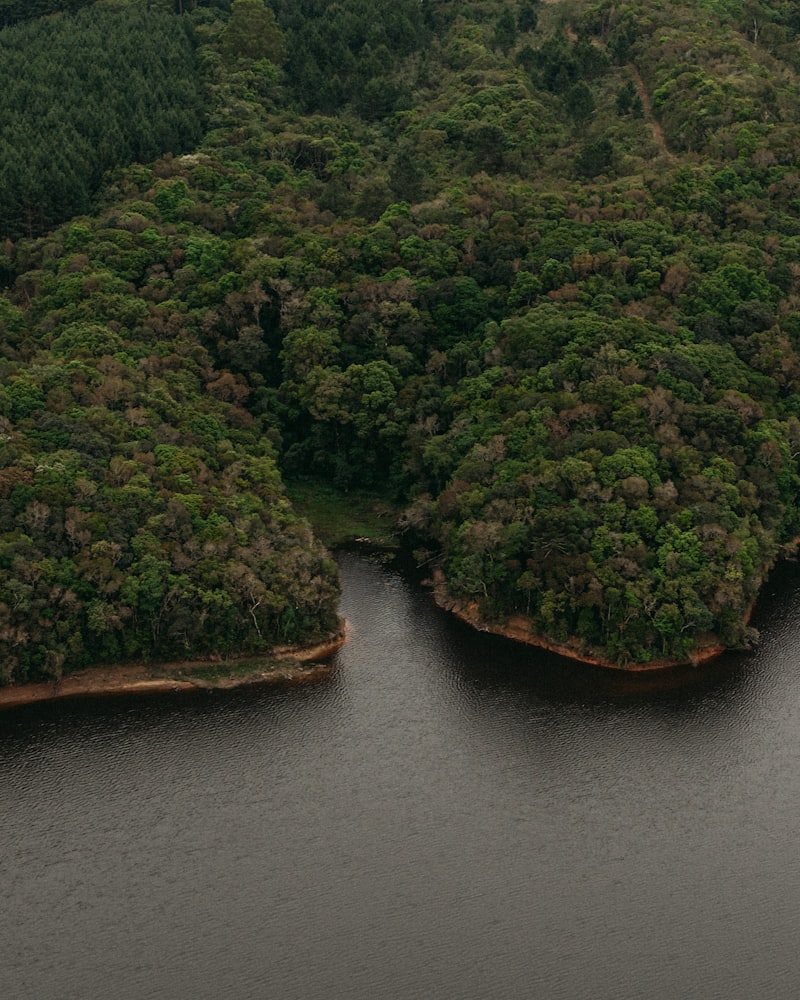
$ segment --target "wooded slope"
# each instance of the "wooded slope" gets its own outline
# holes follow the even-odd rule
[[[731,646],[750,641],[745,616],[767,568],[800,532],[797,503],[800,414],[797,303],[800,260],[797,21],[792,4],[515,4],[338,3],[266,4],[236,0],[231,9],[203,6],[173,18],[192,23],[209,130],[193,152],[121,169],[104,188],[93,211],[36,240],[5,234],[3,325],[2,611],[6,677],[30,676],[102,658],[234,645],[321,628],[333,611],[333,572],[283,500],[278,474],[323,476],[346,488],[382,488],[407,507],[404,522],[416,546],[442,565],[450,588],[493,620],[524,613],[540,633],[624,662],[685,656],[712,633]]]

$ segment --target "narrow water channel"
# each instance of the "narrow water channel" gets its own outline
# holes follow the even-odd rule
[[[786,567],[770,584],[756,621],[764,640],[756,653],[729,656],[700,670],[641,677],[600,671],[470,630],[443,613],[394,569],[344,553],[342,609],[352,626],[331,681],[312,687],[54,703],[0,714],[0,996],[16,1000],[258,1000],[585,998],[784,998],[800,991],[797,913],[800,908],[800,570]]]

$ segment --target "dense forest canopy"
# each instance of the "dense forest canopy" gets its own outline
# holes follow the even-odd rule
[[[31,20],[0,33],[0,233],[11,238],[39,234],[72,215],[87,211],[106,171],[135,160],[148,160],[168,150],[178,152],[192,148],[202,135],[205,98],[194,49],[192,26],[188,18],[178,19],[166,9],[131,3],[119,6],[99,3],[71,15]]]
[[[51,675],[93,662],[262,648],[330,629],[335,613],[336,570],[285,498],[280,476],[316,475],[349,490],[378,488],[404,509],[402,525],[423,558],[441,567],[451,593],[494,622],[523,615],[534,633],[622,664],[685,656],[712,637],[729,646],[751,642],[746,615],[767,570],[800,534],[798,459],[800,452],[799,20],[793,3],[708,0],[704,3],[378,2],[360,0],[159,4],[105,2],[4,29],[0,45],[34,67],[81,35],[90,57],[64,64],[63,86],[85,91],[53,151],[81,201],[36,199],[34,185],[50,185],[38,135],[21,126],[0,152],[0,176],[29,178],[27,186],[0,185],[3,201],[0,316],[0,668],[6,681]],[[84,124],[88,119],[120,131],[110,160]],[[10,86],[1,111],[12,121],[27,100]],[[113,49],[97,28],[114,23]],[[32,94],[49,75],[30,72]]]

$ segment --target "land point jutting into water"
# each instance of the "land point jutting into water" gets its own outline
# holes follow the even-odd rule
[[[278,647],[267,657],[239,657],[222,662],[219,658],[158,664],[131,664],[91,667],[56,680],[0,687],[0,710],[36,702],[75,697],[101,697],[158,693],[223,690],[254,685],[271,684],[291,685],[311,683],[329,678],[332,669],[331,658],[346,640],[347,623],[342,620],[339,631],[324,641],[305,647]]]

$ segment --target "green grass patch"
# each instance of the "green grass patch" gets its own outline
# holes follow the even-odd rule
[[[259,658],[214,662],[197,665],[181,672],[188,679],[194,678],[210,681],[239,678],[276,669],[279,661],[266,657]]]
[[[267,654],[260,656],[237,658],[229,660],[188,662],[180,665],[167,663],[154,665],[151,672],[154,678],[207,681],[211,683],[241,680],[249,677],[256,678],[266,674],[273,674],[277,676],[295,674],[305,666],[290,658]]]
[[[376,495],[356,492],[344,493],[325,483],[308,480],[286,483],[287,493],[298,513],[309,521],[320,539],[328,548],[358,540],[380,547],[399,548],[396,526],[399,511],[384,498]]]

